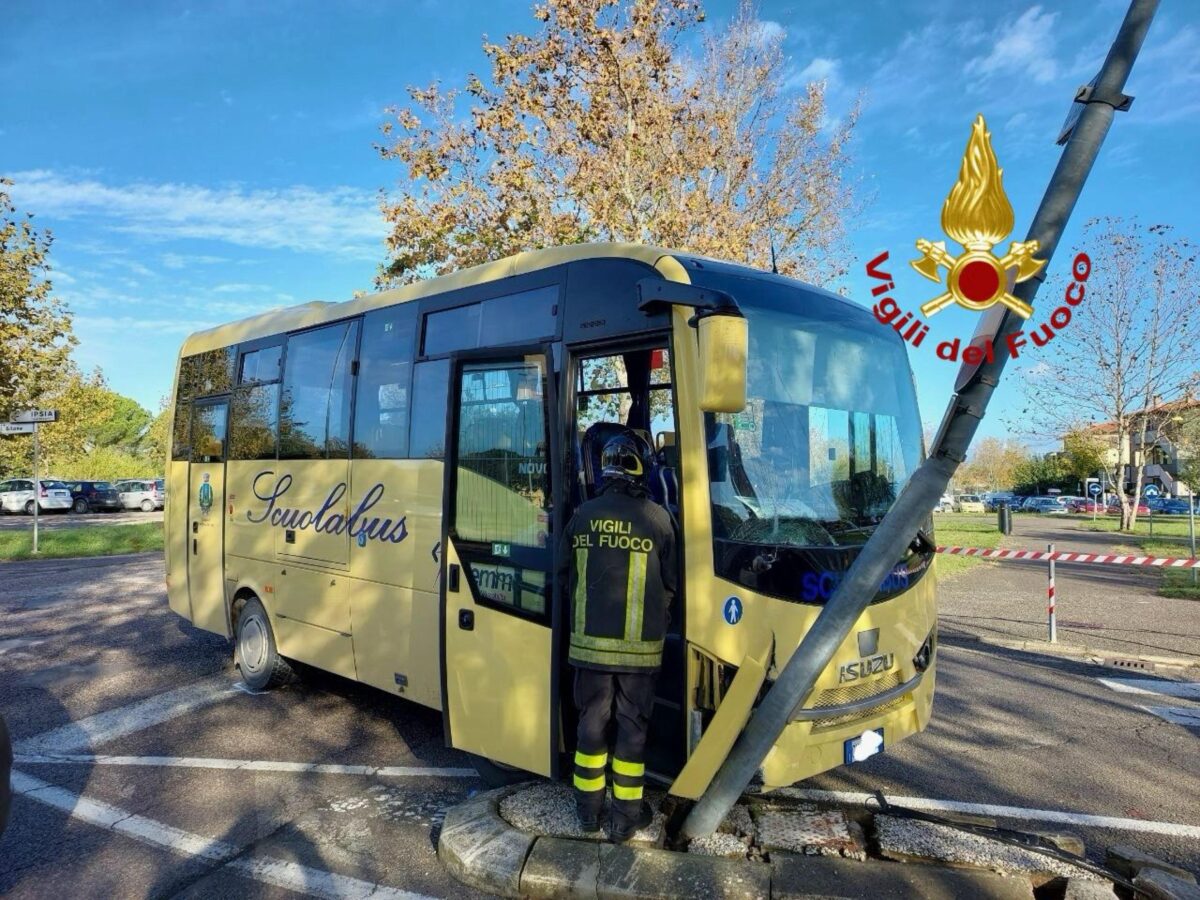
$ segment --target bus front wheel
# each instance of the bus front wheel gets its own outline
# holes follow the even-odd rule
[[[256,691],[267,690],[285,683],[293,678],[293,672],[287,661],[279,655],[270,622],[265,609],[258,598],[252,597],[245,603],[237,620],[235,647],[235,662],[247,687]]]

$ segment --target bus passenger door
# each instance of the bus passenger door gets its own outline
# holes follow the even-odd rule
[[[552,380],[546,354],[509,351],[482,359],[477,356],[457,361],[450,384],[450,427],[445,470],[446,510],[443,543],[443,653],[444,714],[451,745],[500,763],[548,776],[558,727],[552,713],[551,603],[553,584],[551,457],[547,417]]]
[[[192,444],[187,513],[188,585],[193,622],[197,627],[227,635],[224,587],[224,553],[226,427],[228,404],[226,400],[195,402],[192,416]]]

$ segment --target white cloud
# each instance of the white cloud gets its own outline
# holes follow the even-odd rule
[[[1039,83],[1051,82],[1057,75],[1058,69],[1055,59],[1056,42],[1054,28],[1059,13],[1043,13],[1040,6],[1035,5],[1027,10],[1014,22],[1006,21],[995,30],[991,53],[970,60],[963,70],[969,75],[1027,74]]]
[[[88,177],[76,178],[46,169],[12,173],[13,187],[9,193],[19,205],[45,215],[67,219],[92,218],[107,220],[111,229],[153,240],[193,238],[220,241],[238,246],[330,254],[361,259],[379,259],[386,226],[378,210],[376,194],[356,188],[339,187],[323,190],[301,185],[280,189],[251,189],[236,185],[213,188],[193,184],[140,182],[116,187]]]
[[[161,256],[161,263],[165,269],[180,270],[200,265],[227,263],[231,261],[224,257],[211,255],[191,254],[166,253]]]
[[[755,28],[753,38],[760,46],[766,46],[776,42],[782,42],[786,36],[786,28],[780,23],[773,20],[759,20],[754,23]]]
[[[815,57],[796,77],[799,83],[804,84],[816,81],[834,81],[839,77],[840,64],[839,60],[822,57]]]

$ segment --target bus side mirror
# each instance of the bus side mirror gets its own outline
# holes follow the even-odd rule
[[[695,319],[698,332],[700,397],[699,406],[703,412],[739,413],[746,407],[746,388],[748,345],[748,322],[740,313],[715,312],[699,316]]]

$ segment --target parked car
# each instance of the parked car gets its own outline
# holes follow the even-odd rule
[[[950,512],[953,508],[953,497],[949,494],[943,494],[934,508],[933,512],[939,513]]]
[[[1109,503],[1106,511],[1110,514],[1120,515],[1121,511],[1121,506],[1119,501],[1114,500]],[[1145,516],[1150,514],[1150,509],[1144,501],[1136,504],[1136,514],[1139,516]]]
[[[1066,514],[1068,511],[1068,507],[1065,501],[1060,497],[1055,496],[1051,497],[1043,497],[1031,498],[1033,502],[1026,506],[1032,512],[1044,514]]]
[[[118,492],[122,509],[140,509],[145,512],[150,512],[164,507],[165,499],[165,483],[163,479],[130,479],[116,482],[115,488]]]
[[[997,511],[1001,504],[1007,504],[1010,509],[1016,508],[1019,499],[1011,492],[990,492],[981,495],[987,512],[992,512]]]
[[[53,510],[64,511],[71,508],[72,500],[69,488],[60,481],[43,479],[38,482],[39,488],[35,491],[33,479],[18,478],[0,482],[0,512],[23,512],[32,516],[34,511],[35,497],[39,511],[48,512]]]
[[[1083,498],[1073,498],[1068,504],[1068,508],[1070,512],[1092,514],[1097,513],[1104,514],[1107,508],[1103,501]]]
[[[76,513],[85,513],[98,510],[115,511],[121,510],[122,506],[119,493],[111,482],[103,481],[88,481],[64,480],[71,492],[72,500],[72,510]]]
[[[1188,500],[1180,498],[1165,498],[1156,506],[1151,505],[1151,507],[1156,514],[1187,515],[1191,507]]]
[[[978,495],[972,494],[963,494],[954,499],[953,508],[955,512],[964,513],[976,513],[981,514],[986,512],[984,504],[982,500]]]

